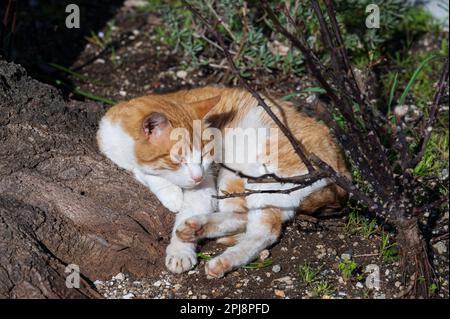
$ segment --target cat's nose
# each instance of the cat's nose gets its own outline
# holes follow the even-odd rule
[[[201,176],[193,176],[191,177],[194,182],[198,184],[199,183],[203,180],[203,176],[199,175]]]

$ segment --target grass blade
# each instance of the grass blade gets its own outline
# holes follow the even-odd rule
[[[390,91],[388,105],[388,114],[392,113],[391,112],[392,103],[394,98],[395,91],[398,83],[398,71],[395,75]]]
[[[403,105],[405,101],[406,97],[411,89],[417,77],[418,76],[425,65],[432,60],[433,60],[439,57],[435,55],[431,55],[421,62],[417,68],[416,69],[408,83],[404,91],[400,97],[398,101],[398,105]]]
[[[74,93],[80,96],[82,96],[88,99],[95,101],[101,102],[108,105],[113,105],[117,103],[115,100],[113,100],[99,96],[93,94],[87,91],[82,90],[78,88],[74,88],[68,85],[60,80],[56,80],[55,83],[60,86],[63,86],[67,88]]]
[[[286,101],[288,101],[297,96],[301,93],[318,93],[322,94],[327,92],[323,89],[319,87],[312,87],[301,90],[301,92],[294,92],[281,97],[281,100]]]
[[[106,83],[100,81],[81,74],[71,70],[70,69],[55,63],[49,63],[47,64],[56,69],[69,74],[83,81],[91,83],[97,85],[106,85]]]

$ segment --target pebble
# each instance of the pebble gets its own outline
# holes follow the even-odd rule
[[[124,299],[131,299],[135,297],[136,296],[132,293],[129,293],[125,295],[121,298]]]
[[[281,266],[277,264],[272,267],[272,271],[275,273],[277,273],[281,271]]]
[[[287,283],[285,284],[289,285],[292,285],[293,283],[292,278],[289,276],[285,276],[277,279],[274,279],[273,282]]]
[[[124,97],[127,95],[127,92],[123,90],[120,90],[119,92],[119,96],[120,95]]]
[[[437,253],[443,255],[441,254],[445,254],[447,251],[447,246],[446,246],[444,241],[440,241],[435,244],[433,244],[433,248],[436,249]]]
[[[356,285],[356,287],[360,289],[364,288],[363,284],[361,282],[357,282]]]
[[[123,281],[125,279],[125,275],[123,273],[119,273],[112,278],[119,281]]]
[[[285,294],[283,290],[281,290],[275,289],[274,292],[276,296],[283,298],[285,298]]]
[[[124,4],[125,7],[130,8],[142,7],[146,5],[147,5],[147,1],[143,0],[126,0]]]
[[[394,285],[395,285],[395,287],[399,288],[401,286],[401,282],[400,281],[396,281]]]
[[[156,281],[153,285],[153,286],[158,287],[160,287],[162,284],[162,282],[158,280],[159,281]]]
[[[175,284],[173,287],[175,291],[176,289],[176,291],[180,289],[181,289],[182,285],[180,284]]]
[[[341,254],[341,259],[344,260],[350,260],[351,258],[351,254],[349,253],[345,253]]]
[[[262,251],[259,256],[259,259],[262,261],[266,260],[270,255],[270,254],[269,250],[266,249]]]
[[[187,76],[187,72],[183,70],[180,70],[176,72],[176,76],[181,79],[185,79]]]

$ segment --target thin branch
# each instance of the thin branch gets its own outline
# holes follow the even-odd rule
[[[293,147],[295,152],[300,158],[307,168],[309,172],[314,171],[314,168],[308,159],[306,153],[298,140],[294,136],[291,132],[281,121],[275,114],[270,107],[266,104],[264,100],[248,83],[242,76],[236,66],[231,55],[225,45],[223,38],[220,33],[216,31],[216,26],[218,22],[211,24],[191,5],[187,1],[183,0],[183,1],[190,11],[196,16],[208,27],[215,37],[221,46],[229,64],[232,72],[240,81],[244,86],[253,96],[257,100],[259,105],[263,108],[287,138]]]
[[[235,170],[229,167],[224,164],[221,164],[222,167],[236,174],[241,178],[248,179],[248,184],[255,183],[290,183],[294,184],[307,186],[320,179],[328,177],[328,174],[324,172],[316,170],[313,173],[296,176],[288,177],[281,177],[273,173],[269,173],[258,176],[252,176],[245,174],[241,171]]]
[[[308,186],[306,185],[301,185],[290,188],[282,190],[282,189],[260,190],[246,190],[245,192],[241,192],[227,193],[223,195],[214,195],[213,197],[220,200],[223,199],[240,197],[244,197],[255,194],[275,194],[273,193],[282,194],[289,194],[293,192],[304,188]]]

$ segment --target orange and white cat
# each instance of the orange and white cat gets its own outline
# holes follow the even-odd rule
[[[229,198],[218,201],[217,209],[213,194],[240,193],[250,189],[259,190],[289,189],[296,185],[287,183],[251,183],[225,168],[220,169],[216,183],[209,170],[212,158],[204,155],[202,145],[192,145],[191,140],[185,141],[192,150],[187,157],[174,160],[171,151],[177,141],[170,138],[171,132],[176,128],[183,127],[193,135],[197,134],[193,128],[193,120],[202,120],[205,128],[217,128],[225,140],[234,136],[233,128],[246,129],[279,129],[249,92],[241,89],[206,87],[187,91],[180,91],[172,94],[147,96],[121,103],[110,109],[101,121],[98,133],[98,143],[102,152],[119,166],[133,172],[138,180],[147,185],[166,207],[173,211],[178,212],[171,241],[167,249],[166,265],[171,272],[179,273],[191,269],[196,263],[195,244],[202,238],[219,238],[220,242],[230,245],[223,253],[207,262],[206,273],[213,277],[221,277],[226,273],[253,260],[260,252],[278,240],[283,222],[293,218],[296,211],[311,213],[321,209],[339,208],[347,194],[327,179],[321,179],[309,186],[286,194],[253,194],[246,197]],[[341,151],[330,135],[327,127],[297,111],[291,103],[265,98],[266,102],[309,152],[314,153],[343,175],[349,177]],[[262,153],[256,154],[256,160],[226,161],[227,167],[251,176],[259,176],[265,173],[273,173],[281,177],[297,176],[307,173],[306,167],[299,159],[282,132],[276,135],[276,161]],[[247,152],[245,143],[238,143],[230,147],[224,144],[221,150],[223,157],[233,159],[235,155]],[[256,149],[266,151],[265,145],[272,143],[272,135],[265,140],[258,139]],[[193,162],[192,157],[200,155],[203,160],[199,163]]]

